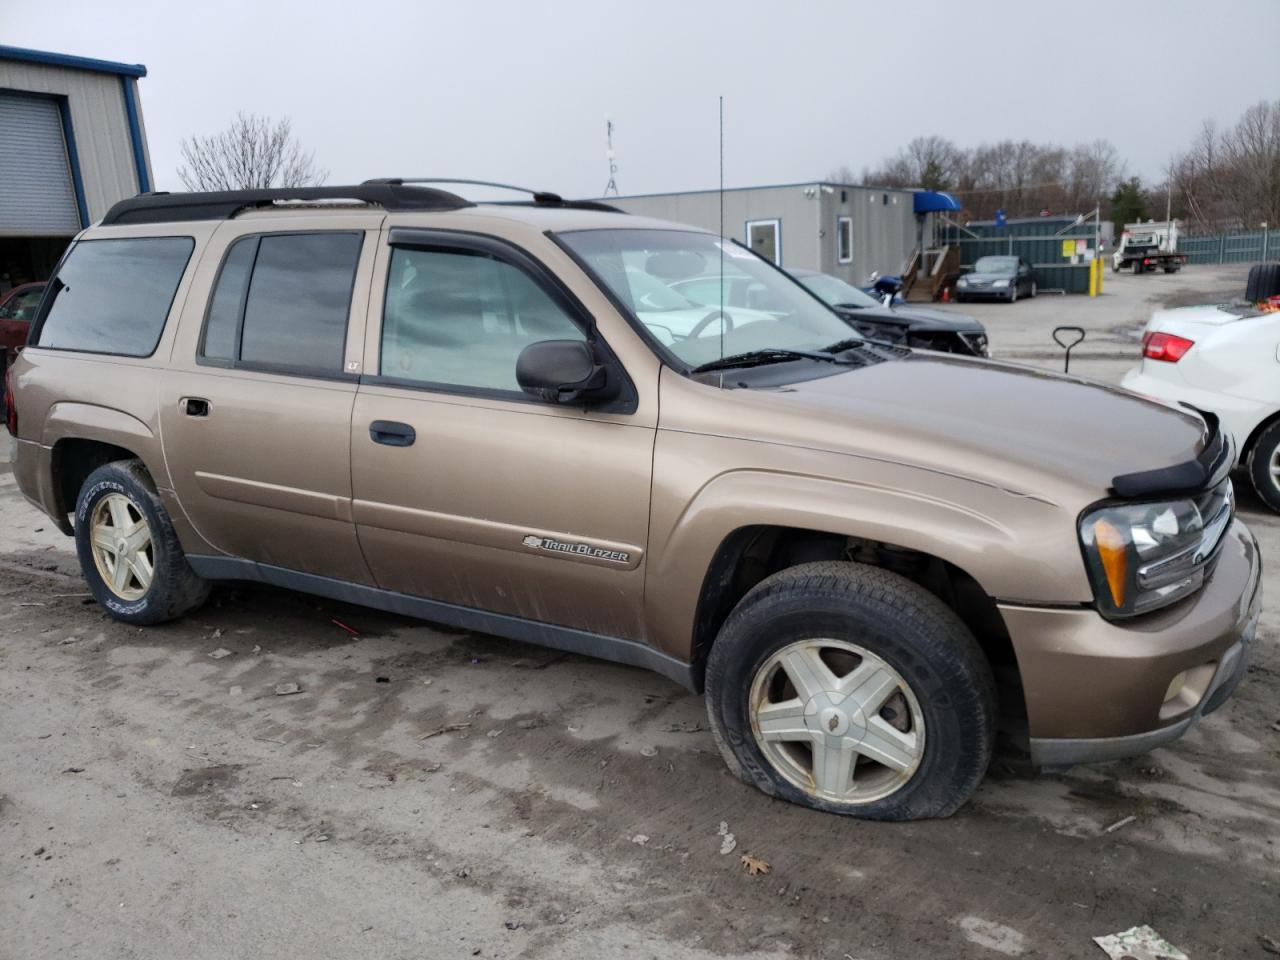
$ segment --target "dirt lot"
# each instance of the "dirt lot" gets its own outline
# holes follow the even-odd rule
[[[222,587],[200,614],[168,627],[139,630],[110,621],[84,595],[70,543],[19,498],[6,467],[0,471],[0,957],[118,958],[793,957],[871,960],[890,958],[1103,957],[1089,938],[1148,923],[1194,958],[1268,957],[1262,938],[1280,936],[1280,617],[1265,611],[1255,662],[1234,700],[1175,746],[1132,761],[1029,779],[999,760],[973,803],[949,821],[890,826],[833,818],[769,800],[728,776],[706,731],[701,702],[661,677],[264,588]],[[996,354],[1054,366],[1049,327],[1067,321],[1091,328],[1077,370],[1115,380],[1129,364],[1152,296],[1197,300],[1242,288],[1242,271],[1206,268],[1168,277],[1108,277],[1107,296],[963,307],[989,324]],[[1272,585],[1280,558],[1280,521],[1243,490],[1241,512],[1260,538]],[[737,860],[745,851],[773,865],[768,876],[748,877]],[[720,855],[722,820],[738,841],[733,855]],[[297,695],[272,694],[285,681],[301,685]]]

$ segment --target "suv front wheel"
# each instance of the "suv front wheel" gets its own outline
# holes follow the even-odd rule
[[[202,605],[210,590],[207,582],[196,575],[187,562],[166,511],[144,466],[137,460],[111,462],[93,471],[83,484],[77,502],[74,528],[78,556],[84,577],[96,600],[115,618],[135,625],[151,625],[174,619]]]
[[[709,654],[706,673],[706,698],[711,727],[724,758],[735,774],[768,794],[820,810],[871,819],[908,820],[949,816],[968,799],[987,771],[996,729],[995,686],[989,665],[972,634],[951,609],[922,587],[893,572],[850,562],[809,563],[779,572],[754,587],[731,613]]]

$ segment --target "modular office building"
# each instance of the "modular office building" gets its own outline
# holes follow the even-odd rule
[[[919,223],[916,216],[917,191],[812,181],[801,183],[724,190],[724,234],[744,244],[781,267],[810,269],[839,277],[859,287],[868,284],[871,273],[899,274],[905,270],[919,242]],[[715,232],[720,230],[720,191],[702,191],[602,198],[605,202],[633,214],[684,223]]]

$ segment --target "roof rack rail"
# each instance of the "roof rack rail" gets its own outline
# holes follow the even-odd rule
[[[538,206],[547,206],[606,212],[626,213],[615,206],[592,200],[567,200],[558,194],[548,191],[540,191],[509,184],[481,180],[458,178],[378,178],[365,181],[365,185],[388,185],[457,184],[500,188],[531,195],[531,204]],[[526,205],[521,201],[493,201],[497,204]]]
[[[443,190],[412,186],[390,181],[373,181],[359,185],[344,186],[295,187],[206,192],[171,193],[163,192],[142,194],[113,204],[102,221],[102,225],[143,224],[179,221],[231,219],[246,209],[268,207],[277,202],[348,200],[379,206],[388,211],[442,211],[462,209],[474,205],[458,195]]]

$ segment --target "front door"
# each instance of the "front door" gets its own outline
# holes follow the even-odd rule
[[[267,222],[233,222],[215,235],[201,270],[217,270],[205,317],[185,317],[173,363],[163,378],[160,401],[163,447],[177,497],[198,533],[218,550],[237,558],[365,584],[371,583],[352,525],[349,434],[357,383],[369,278],[381,216],[336,217],[321,230],[300,230],[295,219],[289,232],[271,232]],[[199,280],[188,305],[205,302]],[[349,326],[353,353],[347,356]]]
[[[523,394],[515,380],[516,361],[523,347],[542,340],[586,339],[590,322],[581,306],[530,257],[494,239],[437,231],[394,231],[375,274],[386,277],[381,316],[371,315],[370,325],[381,325],[378,374],[364,379],[357,396],[351,436],[354,515],[361,547],[379,587],[447,603],[628,639],[641,638],[644,562],[655,429],[651,420],[642,422],[625,401],[597,410],[551,404]]]

